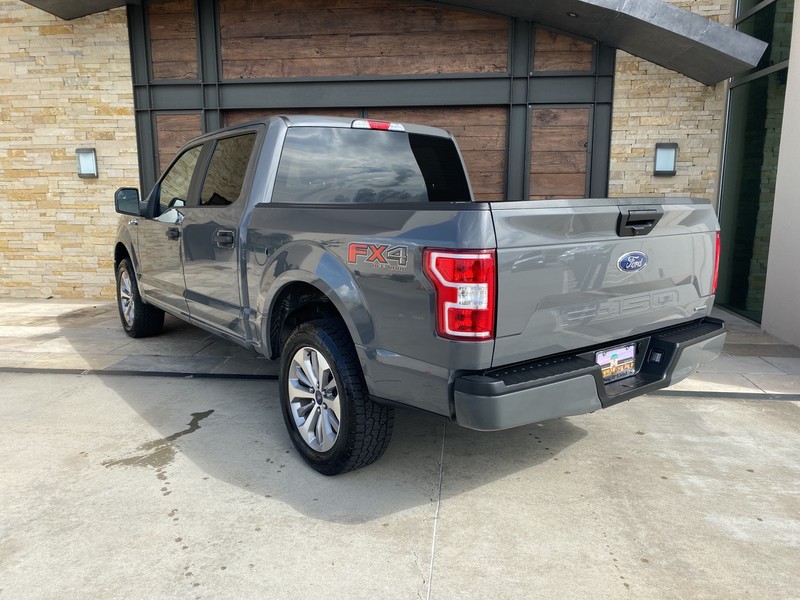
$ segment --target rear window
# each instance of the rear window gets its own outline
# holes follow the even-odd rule
[[[452,141],[446,138],[387,131],[335,128],[298,127],[288,130],[278,171],[273,198],[273,202],[294,203],[411,203],[445,201],[451,202],[471,200],[466,178],[460,158]]]

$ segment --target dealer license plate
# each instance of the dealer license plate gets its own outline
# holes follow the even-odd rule
[[[601,351],[596,353],[596,362],[601,368],[604,381],[606,383],[612,382],[635,374],[635,355],[636,343]]]

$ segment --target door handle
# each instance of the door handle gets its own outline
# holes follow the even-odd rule
[[[214,235],[214,240],[217,246],[221,248],[233,248],[235,239],[235,232],[231,230],[217,230]]]
[[[169,229],[168,227],[166,234],[169,240],[178,240],[181,236],[181,234],[180,229],[174,227],[170,227]]]

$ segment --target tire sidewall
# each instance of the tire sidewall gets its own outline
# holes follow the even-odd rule
[[[309,322],[298,328],[289,338],[282,352],[279,381],[281,409],[288,432],[293,443],[306,460],[315,465],[332,464],[347,458],[347,446],[351,428],[351,393],[339,367],[344,359],[341,352],[325,330]],[[337,439],[332,448],[326,452],[319,452],[310,447],[303,439],[295,423],[290,404],[288,386],[292,361],[295,353],[303,347],[311,347],[322,355],[328,363],[337,384],[340,409],[340,426]]]
[[[116,288],[117,306],[120,320],[124,330],[129,333],[133,331],[137,323],[137,313],[140,301],[136,280],[129,262],[127,259],[122,259],[119,264],[116,271]],[[123,313],[121,302],[121,280],[123,272],[127,273],[131,283],[131,300],[134,306],[132,311],[133,319],[133,323],[128,324]]]

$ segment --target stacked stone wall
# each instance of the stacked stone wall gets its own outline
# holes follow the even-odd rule
[[[124,7],[71,21],[61,20],[18,0],[0,0],[0,215],[0,297],[49,298],[111,298],[114,292],[112,258],[117,217],[113,207],[113,193],[120,186],[138,185],[138,166],[126,13]],[[98,179],[80,179],[77,175],[76,148],[96,147],[99,173]]]
[[[717,203],[720,162],[722,149],[727,86],[725,82],[712,86],[706,86],[687,77],[618,50],[615,83],[609,187],[610,197],[705,197]],[[730,26],[733,22],[733,1],[727,0],[675,1],[671,4]],[[679,145],[677,175],[670,177],[653,176],[655,147],[657,142],[674,142]]]

